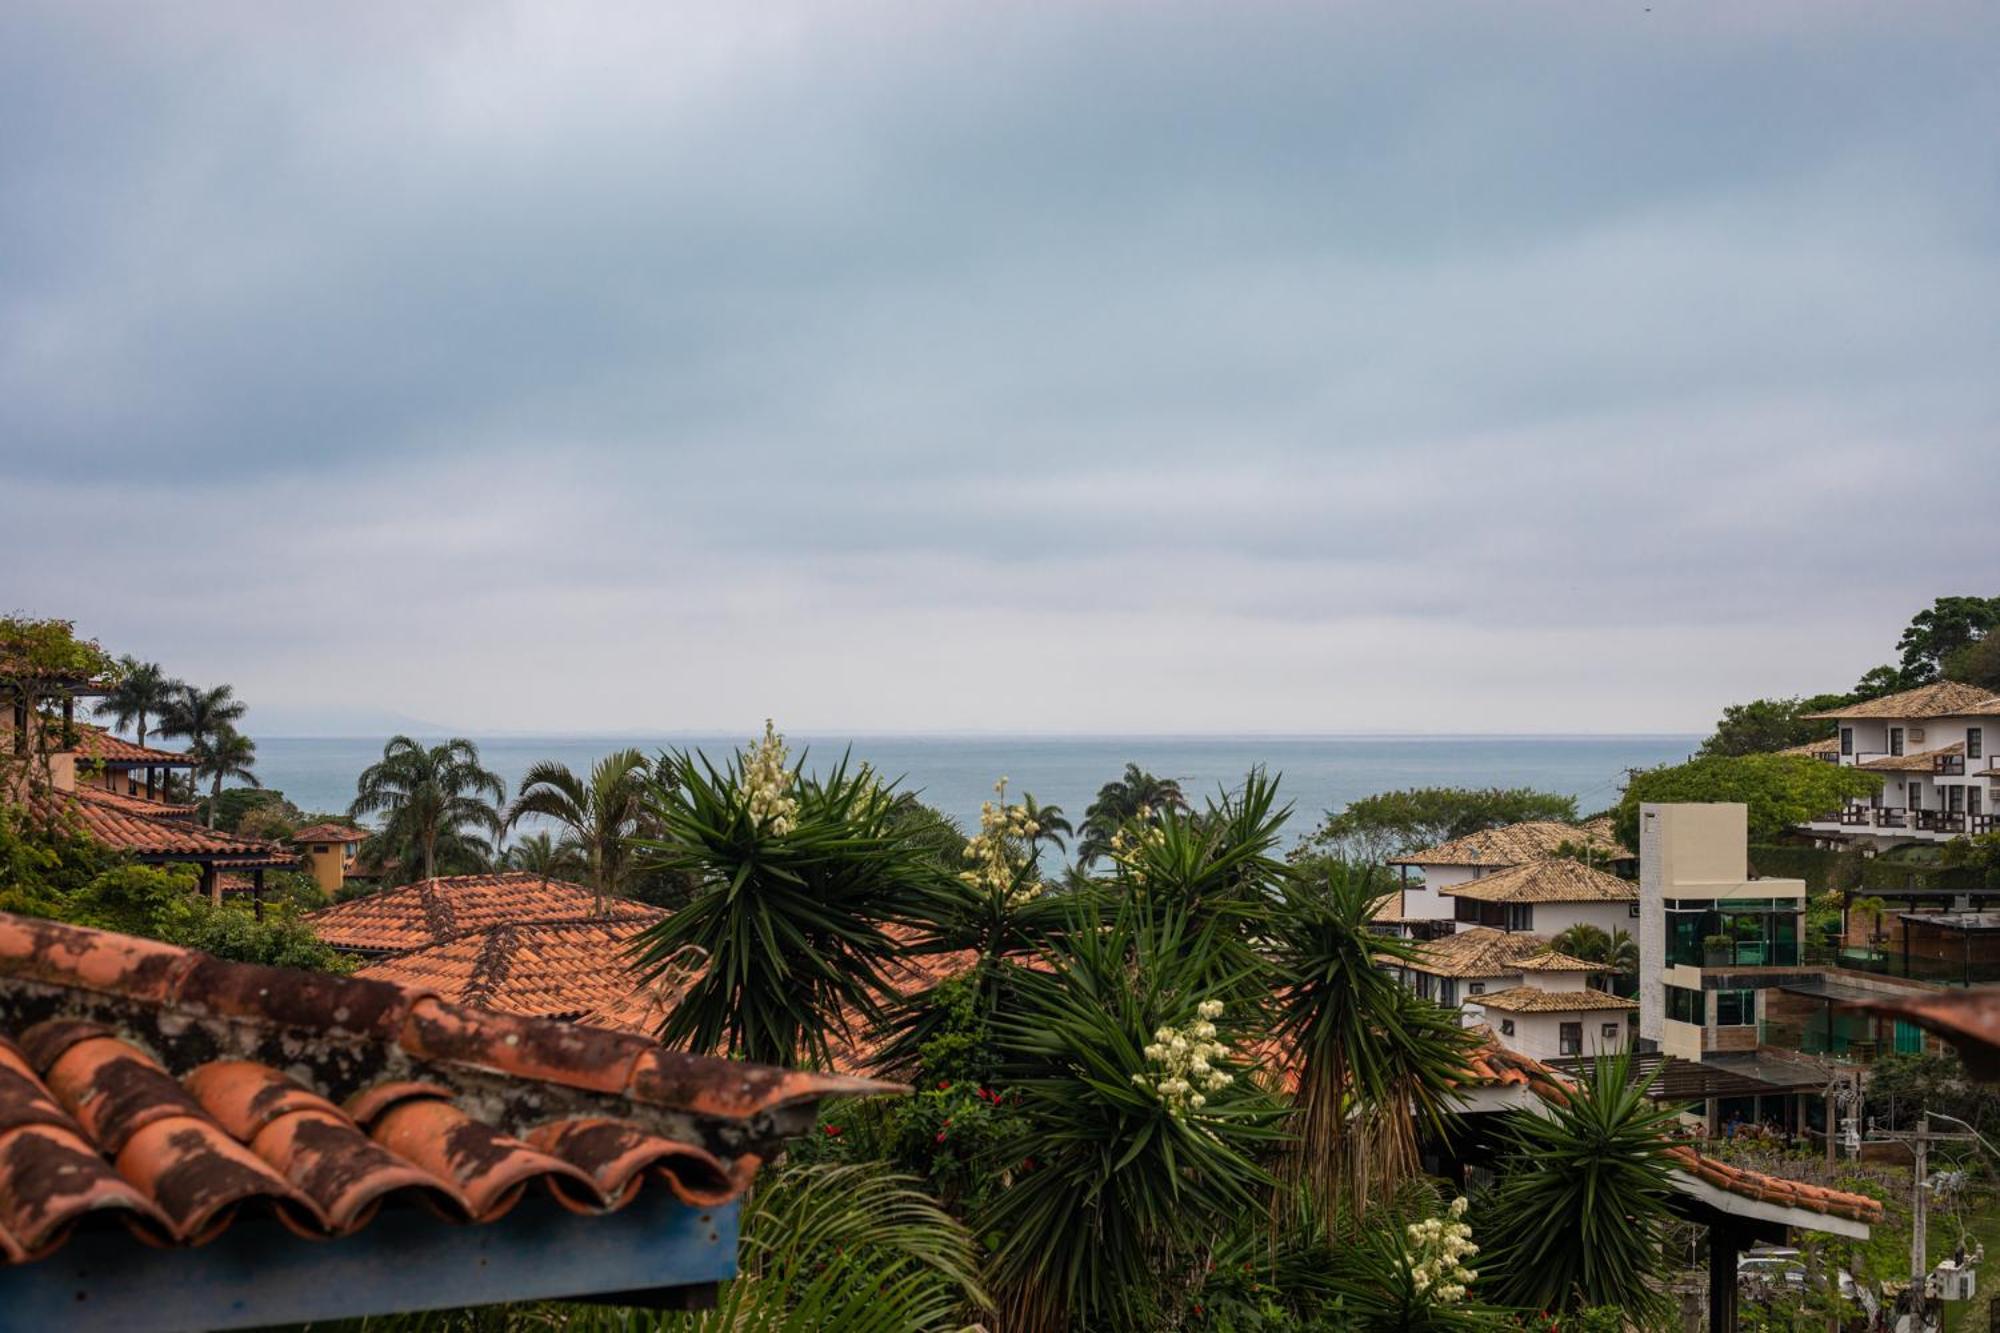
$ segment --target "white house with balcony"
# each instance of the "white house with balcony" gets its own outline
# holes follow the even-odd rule
[[[1457,882],[1436,892],[1451,904],[1455,927],[1485,926],[1508,931],[1526,931],[1553,938],[1575,925],[1591,925],[1607,933],[1635,930],[1639,913],[1638,885],[1565,856],[1531,861],[1470,880]]]
[[[1884,785],[1878,794],[1807,822],[1803,829],[1826,837],[1877,842],[1938,841],[2000,830],[1995,794],[2000,794],[2000,769],[1996,769],[1992,747],[2000,738],[2000,697],[1981,687],[1945,681],[1809,716],[1835,721],[1838,729],[1833,739],[1800,749],[1826,761],[1880,775]]]

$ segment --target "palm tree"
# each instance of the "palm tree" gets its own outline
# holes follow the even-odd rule
[[[559,841],[545,830],[525,836],[508,848],[498,863],[505,868],[540,874],[545,880],[588,873],[588,859],[574,841],[567,836]]]
[[[1188,809],[1187,803],[1177,780],[1157,778],[1129,761],[1121,777],[1103,785],[1086,812],[1077,849],[1079,861],[1088,864],[1110,851],[1112,835],[1130,822],[1156,812]]]
[[[1036,827],[1037,831],[1029,840],[1031,858],[1038,861],[1042,844],[1052,844],[1060,854],[1067,849],[1067,837],[1074,834],[1075,830],[1062,808],[1055,804],[1039,805],[1031,793],[1023,792],[1022,803],[1027,817]]]
[[[204,690],[177,681],[160,715],[158,731],[161,736],[187,739],[191,751],[215,741],[225,729],[233,729],[247,711],[247,705],[235,698],[232,686],[225,684]]]
[[[593,766],[586,781],[565,765],[554,761],[537,762],[523,777],[520,792],[505,816],[505,827],[511,829],[525,817],[537,816],[555,821],[568,832],[564,841],[581,854],[588,866],[599,914],[606,898],[621,893],[631,864],[629,840],[640,830],[650,763],[637,749],[625,749],[606,756]]]
[[[505,799],[505,785],[499,777],[482,766],[477,748],[469,739],[455,738],[429,748],[407,736],[397,735],[385,745],[382,759],[362,773],[348,813],[353,817],[385,813],[382,846],[401,849],[401,870],[419,870],[423,879],[435,878],[441,851],[462,850],[478,842],[473,830],[497,834],[503,825],[496,806]]]
[[[1266,925],[1264,948],[1273,970],[1274,1033],[1299,1080],[1291,1115],[1296,1147],[1288,1159],[1288,1174],[1307,1188],[1324,1210],[1360,1212],[1417,1171],[1417,1131],[1441,1129],[1448,1114],[1452,1082],[1463,1074],[1472,1040],[1454,1015],[1414,995],[1385,968],[1414,955],[1413,943],[1373,932],[1373,907],[1389,887],[1376,869],[1331,862],[1322,874],[1287,877]]]
[[[1639,951],[1636,942],[1627,930],[1616,928],[1608,932],[1591,923],[1578,921],[1552,938],[1551,948],[1584,961],[1604,964],[1606,969],[1620,984],[1629,981],[1635,985],[1639,972]]]
[[[253,787],[261,787],[261,783],[252,770],[256,755],[255,742],[225,723],[207,737],[195,743],[189,752],[195,763],[194,774],[195,780],[210,779],[212,784],[207,810],[207,825],[214,829],[225,777],[238,779]]]
[[[110,716],[118,729],[136,725],[136,741],[141,747],[147,743],[150,719],[164,718],[172,703],[186,687],[182,682],[167,677],[158,663],[142,662],[129,654],[120,658],[122,674],[112,691],[97,703],[95,711],[99,716]]]

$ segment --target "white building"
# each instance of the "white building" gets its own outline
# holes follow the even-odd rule
[[[1512,1050],[1543,1062],[1563,1057],[1620,1053],[1632,1043],[1632,1017],[1640,1002],[1587,987],[1584,975],[1569,970],[1538,970],[1529,972],[1521,985],[1467,999],[1467,1020],[1489,1024],[1499,1041]]]
[[[1449,934],[1455,927],[1456,906],[1448,896],[1452,887],[1528,863],[1552,858],[1565,846],[1590,850],[1602,856],[1605,867],[1630,859],[1632,854],[1617,843],[1606,819],[1578,825],[1556,821],[1529,821],[1477,833],[1390,860],[1403,876],[1402,901],[1399,917],[1410,935]],[[1421,879],[1411,878],[1412,869],[1421,873]]]
[[[1548,937],[1530,932],[1511,932],[1474,925],[1447,936],[1418,944],[1410,961],[1395,965],[1411,990],[1448,1008],[1458,1008],[1483,996],[1521,986],[1531,976],[1567,974],[1577,977],[1579,986],[1589,975],[1606,973],[1605,965],[1578,959],[1551,950]],[[1477,1021],[1474,1015],[1467,1015],[1468,1022]]]
[[[1666,1054],[1696,1061],[1711,1053],[1757,1051],[1768,992],[1802,979],[1799,945],[1807,887],[1801,879],[1750,879],[1747,856],[1747,807],[1741,803],[1645,804],[1640,809],[1640,1036]]]
[[[1828,761],[1880,775],[1885,782],[1880,794],[1810,821],[1804,829],[1826,837],[1879,842],[1938,841],[2000,829],[1996,799],[2000,783],[1991,746],[2000,739],[2000,697],[1985,689],[1956,682],[1942,682],[1810,716],[1837,722],[1835,739],[1799,749]]]

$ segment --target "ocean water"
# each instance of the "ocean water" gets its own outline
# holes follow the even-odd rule
[[[1308,834],[1324,814],[1368,794],[1415,786],[1522,786],[1573,795],[1585,813],[1613,805],[1628,769],[1684,760],[1699,742],[1692,736],[1489,737],[1389,736],[1096,737],[836,736],[791,735],[794,758],[804,749],[808,768],[832,762],[845,750],[920,793],[921,798],[972,829],[996,779],[1010,778],[1009,795],[1031,792],[1040,802],[1060,805],[1075,823],[1102,784],[1120,775],[1128,760],[1159,776],[1177,778],[1192,801],[1236,785],[1255,764],[1280,777],[1279,796],[1297,807],[1287,830],[1290,840]],[[304,811],[342,812],[353,797],[357,777],[381,752],[381,740],[259,737],[256,773]],[[668,748],[699,748],[718,761],[747,737],[651,737],[507,736],[476,740],[484,763],[506,780],[510,797],[530,764],[555,759],[580,772],[607,752],[633,744],[649,754]]]

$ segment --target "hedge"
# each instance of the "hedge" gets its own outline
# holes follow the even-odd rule
[[[1846,850],[1771,844],[1753,844],[1748,848],[1749,861],[1754,873],[1761,877],[1802,879],[1810,895],[1817,895],[1830,889],[1851,890],[1863,883],[1864,859],[1856,849]]]

